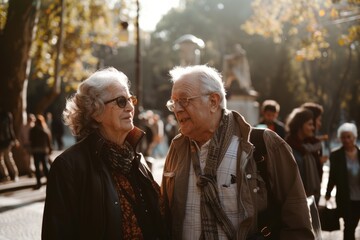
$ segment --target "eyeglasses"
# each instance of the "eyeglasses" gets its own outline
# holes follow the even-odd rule
[[[121,108],[125,108],[127,104],[127,102],[129,102],[133,105],[136,105],[137,104],[137,100],[136,96],[131,96],[128,98],[127,98],[123,96],[119,96],[121,97],[117,97],[113,99],[107,101],[103,103],[106,104],[107,104],[111,102],[116,101],[116,104]]]
[[[173,112],[175,109],[175,103],[177,102],[180,106],[184,108],[188,106],[190,101],[190,100],[204,96],[210,95],[212,93],[206,93],[208,94],[204,94],[196,96],[185,98],[180,98],[176,100],[173,100],[171,99],[167,101],[166,106],[167,107],[169,111]]]

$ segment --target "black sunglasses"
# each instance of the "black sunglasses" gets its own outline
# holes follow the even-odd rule
[[[107,101],[103,103],[106,104],[107,104],[111,102],[116,101],[116,104],[121,108],[125,108],[127,104],[127,102],[129,102],[133,105],[136,105],[137,104],[137,100],[136,96],[131,96],[128,98],[127,98],[123,96],[119,96],[121,97],[117,97],[113,99]]]

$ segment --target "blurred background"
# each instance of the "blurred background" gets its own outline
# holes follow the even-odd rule
[[[176,65],[207,64],[216,68],[224,74],[229,100],[234,96],[248,96],[254,109],[250,116],[243,112],[251,124],[257,121],[257,105],[266,99],[274,99],[281,105],[279,119],[284,121],[292,109],[307,101],[317,102],[324,107],[322,132],[334,139],[337,127],[344,121],[360,122],[360,95],[360,0],[354,0],[240,0],[167,0],[148,1],[130,0],[83,0],[79,1],[61,0],[0,0],[0,108],[13,113],[16,131],[18,135],[29,113],[51,114],[53,119],[61,117],[66,98],[73,94],[78,84],[96,69],[112,65],[127,75],[131,82],[131,89],[141,102],[137,107],[137,116],[150,108],[164,119],[168,114],[165,104],[170,97],[171,85],[167,72]],[[231,69],[236,63],[240,61],[240,70],[245,77],[245,82],[237,77],[237,81],[232,81],[232,75],[239,76]]]

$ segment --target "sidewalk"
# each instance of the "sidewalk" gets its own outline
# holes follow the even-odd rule
[[[0,183],[0,240],[21,239],[40,239],[41,230],[42,216],[46,191],[45,183],[46,179],[43,177],[43,185],[41,189],[37,190],[32,190],[32,187],[35,185],[36,181],[35,177],[30,178],[26,176],[21,176],[17,182],[12,182]],[[341,218],[341,230],[330,232],[322,231],[322,240],[343,240],[343,222]],[[164,159],[153,159],[153,172],[155,180],[160,184],[161,181]],[[322,182],[322,197],[319,205],[323,205],[325,201],[324,197],[328,174],[328,168],[324,165],[324,179]],[[356,239],[360,240],[360,225],[359,225],[356,232]],[[62,152],[57,151],[52,154],[53,159]]]
[[[19,181],[11,181],[1,182],[0,185],[0,194],[2,194],[9,191],[21,190],[22,189],[31,188],[35,186],[36,184],[36,180],[35,176],[31,177],[25,176],[20,176],[18,180]],[[53,152],[51,155],[51,159],[55,159],[62,151],[53,151]],[[46,178],[44,176],[41,180],[43,186],[46,182]]]

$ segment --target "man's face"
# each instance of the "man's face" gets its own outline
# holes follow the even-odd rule
[[[263,114],[263,118],[266,123],[270,123],[274,122],[274,121],[277,117],[278,114],[276,112],[267,110],[268,111],[264,111]]]
[[[189,78],[185,77],[174,83],[172,91],[171,99],[175,101],[175,106],[174,113],[178,121],[181,133],[190,138],[196,141],[201,141],[205,136],[209,136],[209,134],[212,134],[210,129],[216,119],[212,118],[211,103],[210,105],[209,95],[201,90],[201,87],[199,82]],[[196,97],[189,100],[187,106],[181,106],[178,101],[180,99],[192,98],[190,97]]]

